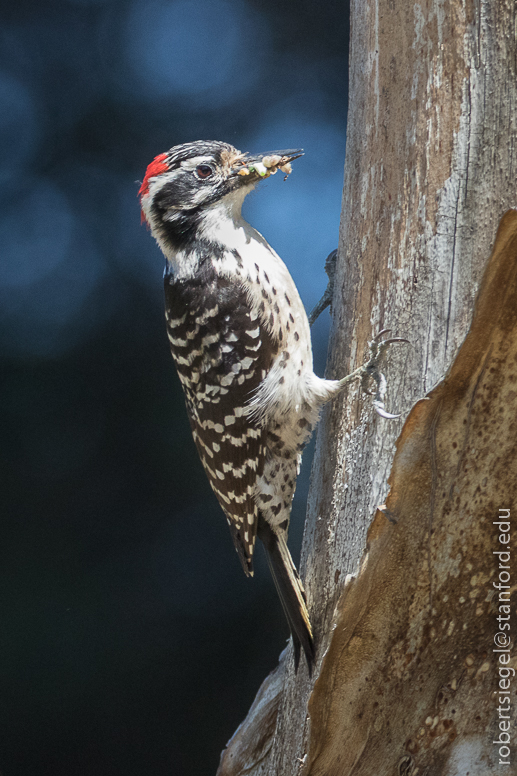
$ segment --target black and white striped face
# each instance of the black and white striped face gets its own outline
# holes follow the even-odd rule
[[[181,249],[194,238],[196,229],[208,209],[226,198],[229,209],[240,215],[240,208],[245,197],[261,179],[276,171],[277,165],[282,170],[281,161],[285,162],[300,155],[300,151],[285,151],[251,156],[242,153],[229,144],[217,141],[198,141],[177,146],[169,151],[156,157],[148,167],[139,192],[141,200],[142,216],[147,222],[164,251],[169,247],[173,250]],[[268,160],[269,168],[261,163]]]
[[[229,193],[241,185],[242,179],[233,167],[243,155],[230,145],[224,143],[199,141],[195,143],[179,146],[156,158],[149,166],[140,192],[143,214],[152,227],[154,219],[174,221],[178,212],[195,210],[205,206]]]

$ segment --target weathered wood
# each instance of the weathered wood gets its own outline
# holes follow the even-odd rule
[[[441,774],[501,774],[510,772],[493,741],[510,724],[515,745],[517,680],[507,673],[517,669],[517,655],[503,650],[511,643],[510,571],[517,580],[517,531],[511,513],[517,486],[517,214],[510,210],[501,221],[493,254],[483,280],[472,326],[446,378],[412,409],[398,440],[386,506],[391,522],[379,510],[368,532],[367,549],[357,578],[349,582],[339,600],[335,629],[309,704],[311,720],[308,770],[311,776],[335,776],[410,773]],[[513,702],[501,716],[498,710],[505,693],[493,694],[497,690],[513,688]]]
[[[385,0],[352,0],[351,19],[350,86],[343,206],[328,377],[342,376],[364,361],[368,340],[385,326],[411,341],[411,346],[392,347],[386,372],[389,384],[388,410],[406,413],[447,373],[471,323],[474,299],[503,213],[516,205],[517,76],[516,9],[513,0],[430,0],[420,3]],[[403,424],[384,421],[373,414],[369,400],[353,388],[324,413],[319,429],[302,558],[302,569],[317,637],[318,673],[333,636],[336,617],[341,629],[346,606],[341,599],[347,575],[357,574],[366,544],[367,530],[377,506],[386,500],[395,441]],[[323,722],[325,712],[316,692],[311,703],[312,727],[307,713],[313,686],[302,668],[296,677],[288,655],[284,683],[279,691],[276,731],[269,753],[255,770],[249,762],[246,774],[281,775],[321,773],[322,750],[314,735],[330,735]],[[376,774],[392,773],[379,750]],[[331,669],[327,660],[322,680],[332,696]],[[348,752],[346,761],[360,767],[362,752]],[[360,724],[368,731],[373,719],[364,717]],[[364,597],[364,607],[372,605],[374,594]],[[398,751],[400,758],[413,756],[408,744],[406,753]],[[383,655],[387,644],[380,638],[378,648]],[[424,529],[414,542],[426,542]],[[434,766],[428,773],[447,773]],[[346,746],[359,746],[360,736]],[[428,612],[422,597],[422,618]],[[476,629],[476,617],[472,613],[471,628]]]

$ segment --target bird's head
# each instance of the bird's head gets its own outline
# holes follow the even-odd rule
[[[148,167],[139,191],[142,215],[160,244],[166,242],[180,247],[189,240],[204,217],[218,204],[224,206],[235,215],[239,215],[244,198],[261,179],[268,177],[279,169],[288,174],[290,170],[290,162],[303,154],[299,149],[252,155],[242,153],[229,144],[216,141],[197,141],[176,146],[155,158]]]

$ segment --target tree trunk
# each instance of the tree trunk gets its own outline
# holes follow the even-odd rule
[[[391,0],[352,0],[351,11],[350,88],[343,206],[328,377],[341,377],[366,359],[368,341],[384,327],[410,340],[410,346],[393,345],[387,357],[388,410],[406,415],[417,400],[405,423],[385,421],[372,413],[371,400],[354,387],[324,413],[319,429],[302,557],[302,570],[316,636],[318,664],[312,681],[303,666],[295,676],[289,649],[264,684],[248,716],[224,752],[218,774],[333,776],[399,774],[500,774],[514,772],[517,763],[515,719],[517,678],[511,676],[508,645],[494,643],[495,634],[507,635],[505,600],[491,583],[506,580],[502,551],[515,552],[516,530],[507,534],[500,527],[517,489],[517,369],[517,214],[508,213],[495,237],[500,219],[516,203],[517,71],[515,0],[429,0],[420,4]],[[505,739],[497,745],[505,699],[511,697],[509,765],[505,765]],[[385,511],[375,511],[387,499]]]

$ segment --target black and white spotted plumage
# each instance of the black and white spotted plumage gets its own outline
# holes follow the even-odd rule
[[[177,279],[167,271],[165,275],[165,292],[167,331],[172,353],[185,394],[188,413],[196,446],[212,487],[227,515],[237,551],[246,574],[252,573],[252,559],[258,521],[258,508],[254,496],[255,480],[263,474],[266,451],[265,429],[260,422],[249,418],[246,412],[247,403],[272,365],[277,349],[273,340],[250,310],[245,290],[226,278],[217,276],[208,260],[202,264],[196,278],[188,282]]]
[[[200,141],[173,148],[150,163],[140,191],[142,212],[166,258],[165,291],[167,332],[175,364],[185,393],[187,409],[197,449],[211,485],[228,520],[236,549],[246,574],[252,574],[255,540],[258,535],[266,548],[269,564],[292,632],[296,667],[302,647],[311,671],[314,658],[313,637],[303,587],[286,545],[291,506],[302,452],[317,421],[321,407],[341,389],[340,382],[323,380],[313,373],[309,326],[303,305],[288,269],[262,236],[241,217],[242,200],[260,180],[250,158],[226,143]],[[298,152],[277,152],[283,158],[296,158]]]

